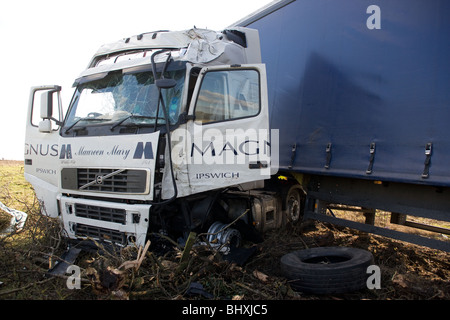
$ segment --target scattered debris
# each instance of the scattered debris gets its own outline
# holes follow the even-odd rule
[[[201,283],[197,282],[191,282],[189,286],[187,290],[186,289],[186,294],[187,296],[200,295],[208,299],[213,299],[214,297],[213,295],[205,291],[203,286]]]
[[[306,230],[298,226],[289,226],[284,229],[267,232],[264,236],[264,241],[256,245],[252,243],[243,243],[241,249],[246,252],[246,258],[241,264],[230,258],[234,249],[226,255],[204,242],[200,235],[192,234],[190,243],[181,248],[174,242],[166,241],[163,247],[153,239],[164,239],[162,235],[153,238],[143,247],[128,247],[115,251],[101,250],[94,252],[80,253],[74,262],[81,270],[81,289],[69,290],[66,286],[66,276],[43,279],[48,267],[48,257],[61,261],[67,245],[58,238],[58,224],[38,213],[30,213],[29,217],[34,224],[27,223],[23,232],[0,239],[0,278],[1,284],[0,297],[8,299],[68,299],[89,300],[100,299],[203,300],[207,299],[264,300],[368,299],[375,300],[398,299],[450,299],[450,289],[448,282],[450,275],[450,261],[447,253],[416,246],[380,237],[368,235],[322,223],[316,223]],[[353,293],[322,295],[307,294],[292,290],[290,283],[281,273],[280,258],[289,252],[331,244],[341,246],[360,248],[370,251],[381,270],[381,290],[364,290]],[[26,245],[18,246],[19,242],[9,239],[26,236]]]
[[[21,211],[14,209],[8,207],[1,202],[0,203],[0,209],[1,209],[12,216],[10,223],[10,225],[6,230],[7,233],[14,232],[18,232],[23,229],[24,226],[28,216],[27,214]]]
[[[255,277],[256,278],[263,282],[267,282],[269,277],[265,274],[257,270],[255,270],[254,269],[253,274]]]
[[[139,248],[136,259],[132,261],[125,261],[118,269],[124,268],[125,269],[133,268],[134,267],[136,271],[140,269],[139,268],[142,263],[143,259],[144,259],[151,242],[149,241],[148,240],[143,250],[142,251],[142,247],[139,247]]]

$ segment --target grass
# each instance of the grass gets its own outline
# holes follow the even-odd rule
[[[0,161],[0,201],[10,208],[25,212],[28,215],[24,230],[4,235],[0,238],[0,291],[0,299],[17,299],[21,300],[53,298],[63,297],[65,295],[60,293],[59,286],[53,287],[57,281],[48,279],[43,276],[48,267],[48,257],[57,254],[58,242],[62,242],[58,225],[55,221],[40,214],[39,206],[32,187],[24,178],[24,167],[22,162],[12,161]],[[2,226],[8,226],[11,219],[10,215],[0,209],[0,219]]]
[[[23,173],[24,168],[22,162],[15,162],[9,161],[0,165],[0,201],[5,205],[11,208],[25,212],[31,209],[35,204],[34,192],[31,186],[26,181],[24,178]],[[11,216],[1,211],[0,218],[0,225],[4,226],[9,223]]]
[[[18,210],[25,210],[34,202],[34,192],[30,184],[24,179],[24,167],[22,162],[16,161],[9,161],[0,165],[0,198],[6,205],[10,204],[16,206]]]

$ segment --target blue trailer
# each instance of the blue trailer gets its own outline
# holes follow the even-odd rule
[[[318,219],[394,238],[449,251],[449,243],[374,226],[375,208],[391,212],[391,222],[448,234],[449,230],[408,221],[407,215],[450,222],[450,41],[450,2],[445,0],[410,0],[406,1],[368,0],[287,0],[273,2],[252,15],[238,21],[233,25],[258,29],[260,38],[262,62],[266,64],[268,84],[270,127],[279,130],[279,172],[297,178],[306,192],[304,218]],[[365,211],[366,223],[359,223],[336,217],[333,213],[334,204],[355,206]]]

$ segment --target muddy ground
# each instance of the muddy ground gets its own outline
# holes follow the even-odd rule
[[[22,203],[29,216],[24,229],[0,238],[0,299],[5,300],[199,300],[399,300],[450,300],[450,257],[448,253],[356,231],[319,222],[306,226],[290,225],[283,229],[267,232],[261,244],[244,243],[252,253],[242,265],[228,262],[224,257],[208,247],[195,244],[191,251],[185,252],[166,239],[164,248],[171,249],[163,252],[154,242],[148,249],[131,247],[114,252],[82,252],[74,264],[80,269],[79,286],[69,272],[58,277],[48,277],[45,272],[60,259],[67,246],[60,233],[62,229],[58,223],[39,214],[37,201],[31,197],[27,185],[26,199],[19,199],[23,194],[14,195],[1,189],[0,200],[7,205]],[[365,289],[344,294],[316,295],[294,291],[280,270],[280,258],[291,251],[321,246],[343,246],[361,248],[370,251],[381,271],[381,289]],[[8,179],[4,173],[2,179]]]
[[[450,259],[447,253],[340,228],[317,222],[306,230],[294,227],[268,233],[261,244],[247,246],[256,250],[243,266],[228,262],[219,254],[203,246],[194,246],[184,264],[181,260],[182,249],[174,249],[161,256],[151,249],[146,252],[138,267],[139,252],[138,248],[131,248],[115,253],[82,253],[75,262],[81,269],[80,289],[71,290],[67,288],[69,273],[57,279],[44,277],[51,261],[56,261],[64,248],[64,243],[53,232],[45,232],[52,237],[45,239],[35,235],[35,243],[17,244],[1,242],[0,281],[0,299],[50,299],[62,300],[71,299],[94,300],[125,299],[176,300],[193,299],[280,300],[448,300],[450,296]],[[375,263],[381,269],[381,289],[364,290],[344,294],[324,295],[306,294],[292,290],[288,281],[281,274],[280,259],[285,253],[318,246],[344,246],[367,249],[374,255]],[[191,290],[200,286],[201,290]]]

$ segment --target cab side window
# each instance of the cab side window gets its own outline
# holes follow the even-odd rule
[[[257,70],[251,69],[238,69],[234,70],[229,70],[209,71],[204,75],[195,108],[195,118],[197,122],[206,123],[231,120],[249,117],[257,115],[260,110],[260,101],[259,74]]]

